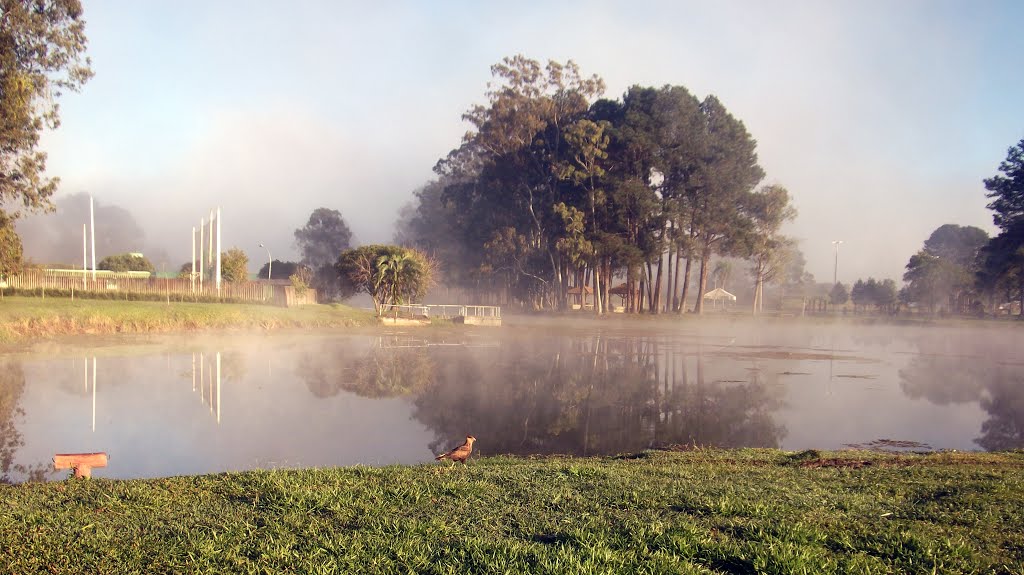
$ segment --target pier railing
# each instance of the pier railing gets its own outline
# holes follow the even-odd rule
[[[391,304],[383,308],[381,315],[399,315],[434,318],[449,319],[457,317],[476,317],[501,318],[501,306],[466,305],[458,304],[431,304],[425,305],[421,304],[405,305]]]

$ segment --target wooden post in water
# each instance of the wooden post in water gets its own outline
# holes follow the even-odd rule
[[[96,453],[62,454],[56,454],[53,459],[55,470],[70,469],[74,469],[74,477],[79,478],[87,478],[91,477],[91,469],[94,467],[107,467],[108,457],[105,452],[100,452]]]

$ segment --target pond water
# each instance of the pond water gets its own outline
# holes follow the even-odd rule
[[[504,328],[421,329],[253,334],[84,338],[38,345],[0,358],[0,480],[61,479],[68,473],[51,471],[54,453],[106,451],[110,465],[93,471],[94,477],[151,477],[279,467],[425,463],[473,433],[479,454],[614,454],[668,446],[775,447],[790,450],[847,448],[984,450],[1024,447],[1024,332],[1013,325],[963,328],[768,321],[758,322],[719,320],[672,322],[610,321],[573,327],[559,320],[513,320]]]

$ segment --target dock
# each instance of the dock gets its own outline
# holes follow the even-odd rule
[[[416,305],[390,305],[381,313],[381,318],[385,323],[395,325],[415,325],[421,323],[429,323],[432,318],[449,319],[458,324],[497,327],[502,325],[500,306],[469,305],[457,304],[418,304]]]

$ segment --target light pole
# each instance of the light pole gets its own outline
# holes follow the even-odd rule
[[[832,243],[834,247],[835,254],[834,273],[834,280],[833,285],[837,284],[837,276],[838,260],[839,246],[844,242],[841,240],[833,240]]]
[[[268,281],[272,279],[272,261],[271,254],[269,248],[265,247],[261,241],[258,246],[267,250],[268,258]]]

